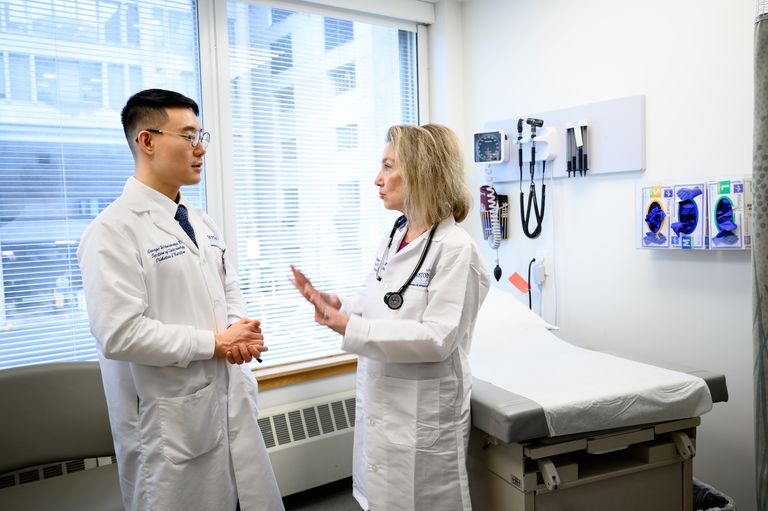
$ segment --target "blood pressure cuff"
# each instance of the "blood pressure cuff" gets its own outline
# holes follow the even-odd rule
[[[715,223],[719,231],[713,238],[713,242],[718,245],[723,244],[733,245],[738,241],[738,237],[733,231],[738,228],[734,221],[733,207],[731,202],[727,197],[723,197],[718,200],[715,210]]]
[[[698,219],[699,213],[697,205],[693,199],[703,193],[700,188],[684,188],[677,191],[677,195],[680,200],[678,204],[678,217],[679,221],[672,223],[671,227],[677,235],[683,234],[686,235],[693,233],[698,223]]]
[[[644,238],[645,244],[662,244],[666,242],[666,238],[663,234],[659,232],[662,226],[666,214],[659,202],[653,201],[649,207],[645,217],[645,221],[649,229]]]

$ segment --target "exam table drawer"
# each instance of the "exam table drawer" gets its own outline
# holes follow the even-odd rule
[[[549,438],[519,443],[503,443],[474,427],[470,439],[470,481],[473,507],[489,511],[552,511],[565,509],[598,511],[619,509],[630,510],[636,501],[644,502],[642,510],[672,511],[689,510],[691,505],[692,465],[690,457],[676,445],[681,437],[688,439],[690,446],[695,446],[695,428],[700,422],[699,417],[589,435],[580,437]],[[545,478],[558,483],[547,487]],[[652,495],[645,495],[653,487]]]

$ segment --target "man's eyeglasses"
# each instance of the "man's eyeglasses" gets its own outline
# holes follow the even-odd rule
[[[147,132],[159,134],[172,134],[183,138],[189,141],[194,149],[199,143],[206,149],[210,140],[210,134],[202,130],[197,131],[192,134],[188,134],[165,131],[157,129],[145,129]],[[138,143],[138,136],[136,140]]]

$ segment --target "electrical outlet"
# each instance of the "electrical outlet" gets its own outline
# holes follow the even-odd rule
[[[532,279],[535,284],[541,287],[544,283],[549,273],[548,267],[549,263],[548,258],[543,254],[539,254],[535,256],[535,261],[532,270],[533,270]]]

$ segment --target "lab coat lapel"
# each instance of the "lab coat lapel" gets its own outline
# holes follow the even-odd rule
[[[412,248],[414,242],[410,243],[400,251],[397,250],[407,231],[407,224],[404,224],[404,226],[397,230],[392,240],[392,243],[383,255],[383,259],[381,263],[385,266],[380,271],[382,278],[386,280],[387,269],[394,259],[402,257],[402,254]]]
[[[391,251],[390,256],[393,258],[402,257],[414,250],[421,251],[428,238],[431,227],[414,240],[408,243],[402,250],[398,251],[397,249],[405,236],[407,230],[406,226],[396,233],[391,248],[390,246]],[[438,227],[438,232],[440,231],[440,227]]]
[[[153,222],[157,227],[174,236],[183,243],[193,253],[199,256],[201,252],[175,219],[172,211],[158,202],[164,202],[166,198],[158,199],[160,194],[138,181],[135,177],[130,177],[126,183],[123,193],[126,206],[137,213],[148,213]],[[193,207],[181,198],[179,204],[183,204],[187,207],[189,218],[200,244],[199,227],[196,216],[193,212]]]
[[[192,240],[173,217],[168,217],[167,212],[165,211],[153,208],[150,212],[150,215],[154,224],[159,228],[178,238],[190,251],[199,256],[199,250]],[[197,236],[198,228],[192,220],[192,215],[190,215],[190,219]],[[198,244],[200,243],[200,239],[198,239]]]

